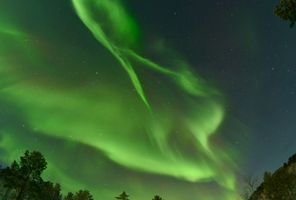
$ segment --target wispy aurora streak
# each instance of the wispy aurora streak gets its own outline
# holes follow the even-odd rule
[[[24,117],[26,126],[36,135],[41,134],[54,139],[90,146],[101,152],[112,161],[132,171],[151,174],[155,176],[163,176],[173,177],[181,181],[187,181],[195,183],[216,181],[225,192],[220,198],[232,200],[236,197],[234,172],[235,166],[224,149],[211,145],[210,138],[217,132],[223,121],[225,113],[220,94],[216,89],[210,86],[200,77],[192,72],[189,65],[184,61],[179,60],[177,66],[163,66],[136,53],[133,48],[138,42],[139,30],[134,20],[128,14],[119,1],[99,0],[71,0],[79,17],[101,44],[108,49],[127,73],[131,83],[137,94],[130,92],[131,88],[115,78],[113,82],[103,81],[96,85],[87,84],[80,88],[60,86],[59,77],[50,77],[46,72],[47,67],[59,70],[59,66],[54,66],[46,61],[28,35],[14,29],[2,26],[0,40],[8,44],[0,47],[1,57],[0,56],[1,100],[12,104]],[[163,93],[145,83],[137,73],[138,68],[150,72],[157,73],[170,88],[167,93]],[[1,132],[4,138],[1,143],[1,148],[10,151],[17,145],[23,146],[9,138],[15,130],[4,126]],[[45,76],[40,79],[32,75],[36,71]],[[208,200],[216,198],[210,195],[201,194]],[[18,56],[18,62],[10,58],[13,54]],[[50,173],[61,171],[53,166]],[[121,186],[131,190],[133,184]],[[63,178],[70,189],[72,183]],[[150,87],[150,94],[144,92]],[[55,158],[51,158],[52,162],[57,162]],[[45,148],[46,154],[51,150]],[[91,189],[95,186],[85,186]]]
[[[190,72],[190,70],[182,66],[183,70],[179,72],[168,69],[138,55],[129,48],[130,44],[136,40],[137,34],[135,22],[131,18],[126,12],[119,1],[99,0],[89,0],[85,1],[79,0],[72,0],[75,9],[80,18],[93,34],[97,40],[113,54],[127,72],[137,92],[145,104],[150,106],[138,77],[133,67],[130,63],[128,57],[129,56],[151,69],[164,74],[175,80],[178,85],[185,93],[198,97],[205,97],[213,95],[212,90]],[[199,109],[195,109],[198,114],[202,113],[201,116],[188,120],[187,125],[190,131],[201,145],[205,154],[206,154],[213,160],[213,164],[217,162],[219,168],[219,160],[210,149],[208,145],[208,137],[217,130],[223,119],[224,111],[221,105],[214,101],[209,97],[205,110]],[[156,163],[153,163],[154,166],[159,166],[152,169],[148,168],[146,164],[142,165],[141,155],[134,160],[138,161],[134,163],[125,160],[125,156],[120,155],[114,160],[128,166],[138,168],[145,171],[151,171],[157,173],[166,174],[178,177],[182,177],[188,180],[193,181],[215,177],[218,175],[213,169],[206,167],[202,167],[202,164],[197,165],[188,163],[185,160],[185,165],[178,162],[167,165],[167,161],[164,163],[165,167]],[[223,185],[230,188],[234,188],[232,177],[229,174],[225,180],[219,180]],[[175,161],[176,157],[170,149],[166,149],[166,156],[170,160]],[[160,129],[160,133],[153,134],[159,142],[159,136],[169,134],[167,133],[162,133]],[[159,146],[167,146],[162,144],[166,141],[161,141]],[[168,166],[173,167],[175,170],[168,170]],[[153,133],[159,130],[152,130]],[[176,170],[178,168],[182,170]]]

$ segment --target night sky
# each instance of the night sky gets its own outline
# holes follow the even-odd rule
[[[156,193],[168,200],[186,199],[191,200],[239,200],[244,177],[260,177],[264,171],[274,171],[296,151],[296,64],[295,59],[296,29],[290,29],[288,24],[273,15],[273,10],[278,0],[219,1],[181,0],[151,0],[147,1],[125,0],[74,0],[70,1],[52,0],[1,0],[0,5],[0,163],[8,164],[28,149],[41,151],[49,163],[44,177],[52,181],[61,183],[63,191],[74,191],[82,188],[90,190],[96,199],[111,199],[124,190],[130,194],[132,199],[151,199]]]

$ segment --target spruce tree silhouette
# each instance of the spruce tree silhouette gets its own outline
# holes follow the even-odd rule
[[[63,200],[94,200],[92,196],[88,190],[80,190],[74,194],[71,192],[70,192],[65,196]]]
[[[153,199],[151,200],[163,200],[159,195],[155,195]]]
[[[129,200],[129,195],[124,191],[117,197],[115,197],[116,199],[121,200]]]
[[[88,190],[79,190],[74,196],[74,200],[94,200],[92,196]]]

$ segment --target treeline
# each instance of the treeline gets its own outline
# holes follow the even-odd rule
[[[49,181],[43,180],[41,176],[46,168],[47,164],[46,160],[40,152],[34,151],[30,152],[26,151],[24,155],[20,157],[19,161],[15,161],[9,166],[4,168],[0,167],[0,200],[95,200],[88,190],[80,190],[74,193],[70,192],[64,195],[62,194],[61,187],[58,183],[53,183]],[[249,187],[248,194],[242,199],[255,200],[296,200],[296,153],[281,167],[273,173],[267,172],[264,175],[263,181],[260,185],[250,179],[248,182]],[[129,195],[125,192],[123,192],[114,199],[121,200],[129,200]],[[155,195],[152,200],[162,200],[161,196]]]
[[[66,195],[62,195],[61,186],[57,183],[53,183],[49,181],[43,180],[41,176],[47,166],[46,160],[40,152],[36,151],[31,151],[33,152],[26,151],[24,155],[20,157],[19,161],[14,161],[10,166],[3,168],[2,166],[0,169],[0,194],[1,200],[95,200],[91,194],[88,190],[80,190],[74,193],[70,192]],[[129,200],[129,196],[126,192],[122,192],[119,196],[115,197],[118,200]],[[163,200],[160,196],[156,195],[152,200]]]
[[[271,200],[296,200],[296,154],[295,154],[289,158],[287,163],[286,161],[279,169],[272,173],[270,172],[265,172],[263,179],[263,182],[254,190],[252,195],[249,198],[249,200],[266,200],[264,199]]]

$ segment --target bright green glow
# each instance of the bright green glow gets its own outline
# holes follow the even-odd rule
[[[151,172],[183,178],[190,181],[195,181],[215,178],[217,175],[215,171],[207,162],[203,161],[186,160],[180,155],[176,155],[173,149],[166,149],[160,153],[158,148],[153,146],[153,143],[149,143],[146,134],[140,134],[150,127],[163,127],[158,120],[151,121],[147,116],[145,109],[137,108],[138,112],[129,114],[129,107],[123,106],[116,101],[111,101],[106,97],[111,96],[115,99],[122,99],[126,97],[120,96],[116,93],[113,94],[109,91],[102,92],[104,88],[93,88],[88,93],[95,93],[95,90],[99,90],[101,94],[93,99],[85,99],[82,97],[90,94],[81,92],[79,96],[75,95],[75,92],[68,91],[52,92],[48,90],[46,94],[37,86],[30,86],[23,82],[21,84],[8,87],[2,91],[11,96],[8,101],[13,101],[16,99],[23,99],[18,104],[30,110],[27,115],[31,127],[38,131],[59,137],[63,137],[88,144],[103,150],[111,159],[120,164],[143,171]],[[207,143],[208,134],[212,133],[216,127],[220,125],[222,119],[223,113],[219,105],[210,105],[205,104],[206,109],[202,108],[187,121],[189,130],[193,133],[198,143],[200,143],[205,155],[212,153]],[[153,133],[154,139],[160,143],[165,145],[166,141],[162,140],[157,133]],[[131,99],[126,99],[130,105],[136,106],[138,104]],[[130,138],[137,139],[136,144],[130,145]],[[125,116],[132,120],[123,120],[120,116]],[[170,127],[165,134],[168,135],[172,127]],[[81,132],[87,132],[82,138]],[[138,118],[139,114],[146,117],[142,118]],[[116,119],[116,126],[112,125]],[[138,128],[140,133],[135,132]]]
[[[115,57],[119,64],[112,66],[102,64],[100,59],[96,61],[96,72],[107,71],[105,75],[112,78],[82,84],[78,87],[71,82],[66,84],[57,76],[48,74],[48,69],[59,72],[65,67],[69,71],[73,69],[80,73],[91,66],[74,63],[77,59],[70,62],[70,67],[62,62],[60,66],[45,61],[44,56],[34,44],[31,38],[11,26],[0,26],[0,41],[4,43],[0,48],[0,101],[11,103],[30,133],[28,140],[18,132],[22,131],[4,124],[0,134],[4,136],[1,141],[0,147],[10,153],[4,160],[8,162],[25,149],[34,147],[43,151],[53,165],[49,166],[48,176],[61,182],[67,190],[73,190],[84,187],[91,189],[99,199],[101,195],[111,198],[123,189],[130,191],[140,198],[143,192],[147,197],[147,190],[157,194],[157,186],[147,183],[138,183],[136,179],[117,185],[118,177],[108,183],[115,186],[111,189],[107,189],[102,186],[96,188],[92,181],[88,181],[75,177],[75,173],[92,173],[100,184],[111,166],[141,174],[148,174],[161,180],[165,179],[167,184],[172,179],[177,183],[192,182],[192,191],[199,191],[195,194],[208,200],[220,198],[224,200],[235,200],[237,196],[235,189],[235,165],[229,157],[228,152],[219,146],[214,146],[210,139],[219,129],[225,116],[225,111],[219,92],[200,77],[192,72],[189,65],[184,61],[179,61],[178,67],[163,66],[134,52],[131,47],[137,43],[138,31],[133,19],[128,15],[119,1],[100,0],[73,0],[73,4],[78,15],[99,42]],[[96,161],[81,157],[75,161],[79,169],[70,174],[66,173],[74,165],[71,161],[67,162],[62,160],[73,156],[70,152],[84,145],[88,146],[96,156],[89,156]],[[59,152],[68,147],[70,153],[66,154],[55,153],[50,145],[46,146],[35,144],[34,138],[39,136],[41,141],[46,141],[50,138],[55,141],[62,141],[70,147],[59,146]],[[138,68],[146,72],[160,75],[164,88],[148,84],[136,72]],[[208,190],[207,194],[194,185],[206,182],[218,182],[221,194],[217,195]],[[114,74],[112,70],[119,66],[123,67],[128,75],[129,80],[122,74]],[[131,92],[130,81],[135,89],[136,93]],[[171,192],[181,190],[172,186]],[[64,73],[65,78],[71,79],[71,75]],[[172,195],[166,199],[178,198]],[[11,55],[18,58],[17,60],[11,59]],[[114,174],[121,173],[115,170]]]
[[[139,35],[139,31],[137,25],[133,19],[126,11],[118,0],[102,0],[98,1],[88,0],[84,0],[82,5],[80,0],[73,0],[73,4],[82,20],[83,20],[93,32],[95,37],[107,48],[110,49],[120,45],[131,45],[136,43]],[[112,40],[112,42],[109,41]]]
[[[204,83],[191,73],[185,64],[179,65],[180,72],[167,69],[153,62],[138,55],[127,47],[120,47],[116,45],[116,41],[111,37],[106,37],[105,31],[103,27],[109,28],[113,30],[113,37],[117,32],[119,35],[116,39],[123,35],[120,35],[122,27],[115,27],[112,23],[126,25],[126,29],[133,26],[128,23],[129,18],[123,11],[119,12],[114,12],[114,17],[111,7],[118,11],[121,6],[119,1],[108,1],[90,0],[86,1],[76,0],[72,0],[73,4],[76,10],[78,15],[93,34],[97,40],[107,48],[127,71],[138,93],[146,105],[149,105],[144,93],[143,88],[132,66],[128,60],[128,56],[130,56],[147,67],[169,76],[176,81],[177,85],[187,93],[196,97],[211,96],[211,90]],[[151,158],[147,157],[143,157],[143,152],[132,149],[130,152],[126,147],[115,149],[113,144],[109,146],[104,143],[103,145],[96,144],[92,144],[106,150],[111,159],[124,165],[146,171],[175,176],[176,177],[182,177],[188,180],[193,181],[215,178],[216,174],[215,169],[209,166],[199,162],[192,165],[189,161],[183,160],[180,163],[180,158],[176,158],[172,150],[167,148],[164,157],[162,154],[159,159],[156,153]],[[208,141],[209,135],[215,132],[222,122],[224,113],[223,109],[219,103],[206,103],[203,108],[197,108],[197,112],[192,114],[198,116],[191,116],[186,125],[191,133],[195,136],[196,140],[200,143],[204,153],[213,156],[212,152],[208,145]],[[112,21],[108,21],[101,25],[101,21],[97,19],[92,11],[92,7],[98,7],[97,13],[107,13],[109,18],[112,18]],[[167,146],[162,144],[164,141],[159,139],[157,134],[153,134],[156,140],[160,146]],[[224,186],[232,188],[234,187],[233,183]],[[122,36],[122,40],[128,39]],[[232,179],[231,174],[227,177]],[[159,135],[169,135],[167,133]],[[192,105],[193,108],[198,106]],[[107,22],[111,23],[107,25]],[[150,166],[154,166],[152,169]],[[119,18],[119,13],[121,14]],[[208,101],[213,101],[209,99]]]
[[[113,43],[112,38],[114,41],[118,38],[121,41],[133,40],[136,34],[134,30],[135,26],[132,20],[122,8],[120,4],[116,1],[111,1],[107,0],[97,1],[87,0],[82,2],[78,0],[72,1],[77,13],[81,19],[87,26],[91,31],[97,40],[109,50],[121,64],[128,74],[136,90],[143,101],[149,108],[149,105],[140,82],[134,70],[129,61],[125,59],[117,49],[118,47],[116,43],[117,42]],[[106,20],[101,24],[94,19],[94,13],[90,12],[89,9],[98,9],[98,13],[103,16],[102,18]],[[103,26],[107,28],[107,33],[103,30]]]
[[[173,71],[159,65],[153,62],[138,55],[132,51],[128,50],[123,50],[123,52],[130,56],[145,66],[164,74],[165,74],[172,77],[180,87],[184,89],[184,91],[194,96],[207,96],[215,94],[217,94],[217,91],[213,88],[208,87],[204,82],[201,77],[199,77],[195,75],[189,70],[189,66],[184,62],[179,62],[178,64],[179,72]]]

